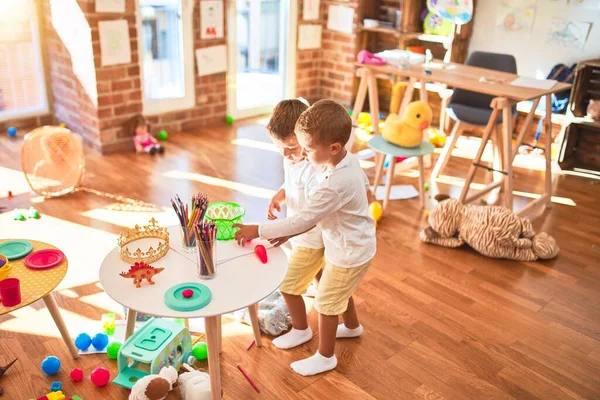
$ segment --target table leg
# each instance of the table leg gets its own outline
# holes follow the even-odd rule
[[[512,116],[511,103],[506,103],[503,108],[503,123],[504,149],[504,165],[503,169],[507,174],[504,182],[505,186],[504,194],[505,196],[505,204],[508,209],[512,211],[513,209],[513,172],[512,163],[513,159],[512,156]]]
[[[406,108],[410,102],[411,102],[414,91],[414,86],[416,82],[416,78],[410,78],[404,94],[404,96],[398,114],[400,116],[402,116]]]
[[[47,308],[49,311],[59,331],[73,358],[76,359],[78,358],[78,351],[74,344],[74,343],[70,336],[55,300],[51,291],[50,293],[43,298]]]
[[[424,80],[420,80],[420,90],[419,92],[420,96],[420,100],[427,103],[428,101],[428,94],[426,88],[426,81]]]
[[[351,152],[356,134],[355,130],[358,127],[356,126],[359,114],[362,111],[367,93],[368,83],[368,76],[366,70],[361,70],[360,75],[361,76],[358,91],[356,97],[352,115],[352,123],[353,127],[352,129],[351,136],[346,145],[346,149]]]
[[[375,153],[376,163],[376,170],[374,184],[372,192],[376,198],[376,194],[377,188],[381,179],[382,174],[384,167],[385,160],[386,156],[383,154],[379,153]]]
[[[223,352],[222,341],[222,319],[220,315],[216,317],[217,321],[217,333],[218,343],[219,353],[221,353]]]
[[[396,158],[395,156],[391,156],[387,174],[387,178],[385,195],[383,205],[383,209],[386,210],[389,200],[389,198],[393,181],[394,174],[395,172]]]
[[[221,388],[220,367],[220,363],[219,359],[220,355],[218,350],[219,342],[218,336],[219,332],[218,326],[219,318],[217,317],[205,317],[208,357],[211,392],[211,400],[221,400]]]
[[[454,148],[463,129],[463,124],[457,121],[456,121],[452,131],[444,146],[440,155],[436,161],[436,163],[431,174],[431,181],[435,181],[443,170],[447,164],[451,156],[452,151]]]
[[[425,206],[425,198],[424,177],[424,165],[423,158],[421,155],[419,158],[418,156],[419,174],[419,185],[420,203],[422,208],[426,207]]]
[[[261,333],[260,330],[258,318],[258,303],[256,303],[248,307],[248,311],[250,316],[251,321],[254,334],[257,347],[262,347]]]
[[[547,208],[551,208],[552,204],[551,200],[552,194],[552,171],[551,158],[552,136],[552,106],[551,95],[547,94],[546,97],[546,104],[545,127],[544,131],[545,137],[545,184],[545,192],[544,194],[547,198],[545,205]]]
[[[377,79],[374,74],[369,71],[368,78],[369,103],[373,134],[375,135],[379,134],[379,105],[378,96]]]
[[[129,307],[127,315],[126,327],[125,336],[125,340],[126,340],[132,335],[134,331],[137,314],[137,311],[133,310]]]

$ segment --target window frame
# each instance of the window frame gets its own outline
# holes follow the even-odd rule
[[[0,122],[18,119],[22,119],[46,115],[50,112],[46,82],[45,67],[45,62],[42,51],[40,26],[39,21],[39,9],[36,0],[28,0],[29,4],[33,11],[31,23],[33,52],[34,58],[33,63],[36,69],[37,74],[41,100],[41,105],[34,107],[0,111]]]
[[[183,97],[179,98],[156,99],[156,100],[146,98],[144,86],[143,49],[142,30],[142,17],[141,13],[140,0],[136,0],[137,8],[136,19],[138,50],[138,61],[140,72],[140,80],[141,84],[140,89],[142,93],[142,107],[144,115],[155,115],[175,111],[188,110],[195,106],[196,98],[195,94],[194,57],[193,9],[194,7],[194,0],[181,0],[182,4],[182,37],[183,43],[184,85],[185,93]]]

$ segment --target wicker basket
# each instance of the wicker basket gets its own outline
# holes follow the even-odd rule
[[[217,202],[209,205],[204,219],[215,223],[217,228],[217,240],[224,241],[234,239],[236,229],[232,228],[234,224],[239,224],[243,222],[243,218],[245,214],[245,209],[236,203],[230,202]]]

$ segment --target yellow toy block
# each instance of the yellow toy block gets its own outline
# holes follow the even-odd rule
[[[55,391],[57,392],[53,392],[46,394],[46,396],[48,399],[49,400],[65,400],[66,396],[64,395],[62,391]]]

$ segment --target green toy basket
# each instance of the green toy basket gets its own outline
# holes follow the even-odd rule
[[[217,228],[217,240],[224,241],[234,239],[236,229],[232,228],[234,224],[239,224],[243,222],[243,218],[245,214],[245,209],[241,206],[232,202],[216,202],[211,204],[210,204],[206,212],[205,219],[215,223]]]

